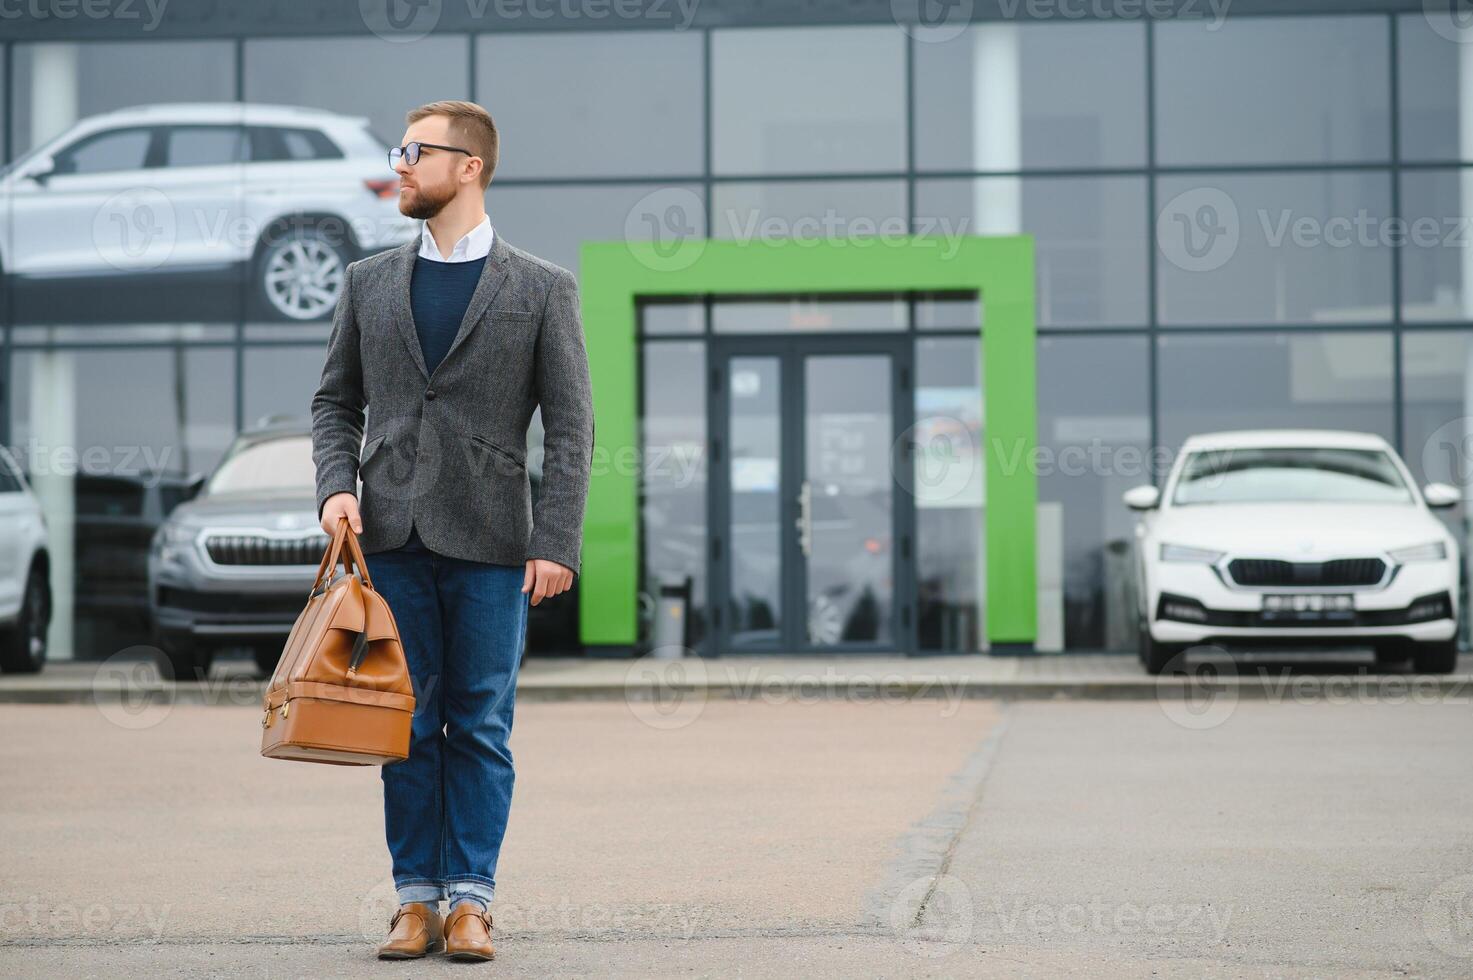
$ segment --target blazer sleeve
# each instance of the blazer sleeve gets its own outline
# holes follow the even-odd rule
[[[315,466],[316,499],[319,522],[327,499],[338,492],[357,493],[359,458],[364,430],[366,398],[364,394],[358,325],[356,315],[353,281],[356,260],[346,266],[343,291],[336,305],[320,382],[311,402],[312,426],[312,455]]]
[[[551,560],[580,574],[582,533],[590,476],[594,434],[594,423],[590,374],[580,311],[579,287],[573,273],[562,268],[549,288],[534,355],[534,375],[544,432],[544,455],[540,491],[534,514],[528,557]]]

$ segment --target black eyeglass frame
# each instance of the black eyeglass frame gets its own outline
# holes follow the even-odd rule
[[[408,166],[416,166],[420,158],[420,149],[425,147],[466,153],[469,157],[477,155],[463,148],[419,141],[411,141],[403,146],[393,147],[388,150],[388,156],[391,168],[395,167],[397,161],[396,157],[402,157]],[[412,154],[409,148],[413,147]]]

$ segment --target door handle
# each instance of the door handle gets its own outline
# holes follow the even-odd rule
[[[802,482],[800,491],[798,495],[799,515],[795,522],[799,534],[798,539],[802,554],[806,557],[811,555],[812,522],[811,513],[811,485],[806,479]]]

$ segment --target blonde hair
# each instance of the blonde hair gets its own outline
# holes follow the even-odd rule
[[[425,104],[410,111],[406,117],[406,124],[412,124],[431,115],[443,115],[450,119],[448,130],[451,142],[469,150],[483,161],[480,181],[483,192],[490,183],[499,158],[499,135],[493,120],[488,111],[476,103],[459,100],[444,100]]]

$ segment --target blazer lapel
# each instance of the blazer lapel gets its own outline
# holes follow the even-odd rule
[[[420,239],[417,235],[410,241],[398,247],[392,261],[393,278],[392,287],[395,308],[391,312],[391,318],[420,372],[427,378],[429,374],[423,356],[417,330],[413,320],[410,286],[413,268],[419,249]]]

